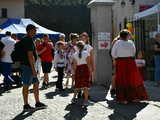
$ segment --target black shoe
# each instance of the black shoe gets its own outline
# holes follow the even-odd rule
[[[58,90],[61,92],[66,90],[62,88],[61,88]]]
[[[111,89],[110,93],[113,97],[116,93],[116,90],[115,89]]]
[[[46,89],[48,88],[48,84],[47,84],[44,82],[43,81],[42,87]]]
[[[81,98],[82,96],[82,92],[80,92],[82,91],[78,92],[78,98]]]
[[[28,104],[27,104],[23,106],[23,111],[26,112],[33,111],[34,109],[34,107],[32,107]]]
[[[35,104],[36,109],[46,109],[47,107],[48,106],[40,102],[39,102]]]

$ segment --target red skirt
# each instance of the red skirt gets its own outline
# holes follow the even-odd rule
[[[132,58],[121,58],[116,60],[116,79],[115,77],[116,83],[116,97],[117,101],[122,102],[122,101],[126,101],[130,102],[136,100],[144,100],[148,99],[148,96],[144,86],[143,80],[136,65],[135,60]]]
[[[79,88],[88,87],[90,86],[90,82],[89,81],[90,75],[88,67],[85,63],[84,65],[81,65],[77,66],[77,68],[75,74],[75,88]]]
[[[145,71],[143,67],[138,67],[138,69],[143,80],[145,81],[145,75],[144,77]]]

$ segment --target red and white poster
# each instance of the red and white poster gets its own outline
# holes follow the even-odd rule
[[[109,50],[110,48],[110,41],[98,41],[98,49],[101,50]]]

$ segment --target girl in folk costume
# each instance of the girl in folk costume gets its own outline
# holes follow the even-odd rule
[[[85,50],[89,53],[90,60],[91,66],[91,72],[92,70],[91,75],[90,78],[92,83],[95,77],[95,70],[94,57],[94,51],[92,46],[90,45],[89,36],[85,31],[84,34],[83,32],[80,36],[82,37],[79,37],[83,40],[81,41],[84,41],[85,44],[84,49]]]
[[[73,71],[73,55],[77,50],[76,44],[78,40],[79,37],[78,34],[74,33],[71,33],[70,36],[70,41],[67,46],[66,49],[66,72],[67,76],[66,87],[68,86],[70,76],[72,79],[72,88],[74,84],[74,79],[72,75],[74,74]]]
[[[80,89],[83,89],[84,97],[84,104],[85,106],[88,105],[88,89],[90,85],[89,79],[90,77],[90,58],[88,52],[83,50],[84,48],[84,43],[83,41],[79,41],[77,44],[78,49],[79,51],[74,54],[73,57],[74,68],[75,74],[75,88],[74,95],[72,101],[72,103],[75,103],[76,101],[76,97]]]
[[[66,65],[65,52],[64,54],[65,43],[61,41],[58,41],[57,44],[58,49],[55,54],[54,59],[54,65],[55,69],[58,73],[58,78],[56,84],[56,89],[61,90],[59,91],[63,91],[63,84],[62,86],[64,75],[64,70]]]
[[[142,80],[145,80],[144,73],[145,70],[144,69],[146,62],[144,58],[144,53],[141,51],[139,51],[137,55],[137,57],[135,61],[136,61],[136,64],[138,68],[142,78],[144,79]]]
[[[116,71],[115,81],[116,89],[116,100],[121,103],[127,104],[129,102],[133,102],[139,100],[143,100],[148,99],[148,98],[144,85],[142,77],[141,77],[137,67],[134,59],[136,50],[134,43],[130,40],[128,40],[129,38],[130,33],[128,31],[124,30],[123,29],[120,33],[120,40],[117,41],[113,46],[111,54],[115,61]]]

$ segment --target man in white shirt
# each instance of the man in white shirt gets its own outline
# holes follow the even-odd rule
[[[11,58],[11,53],[13,52],[15,43],[17,42],[11,38],[11,32],[6,32],[6,37],[3,37],[1,40],[1,41],[5,46],[3,50],[4,50],[4,55],[1,60],[1,70],[2,68],[1,72],[4,77],[4,87],[6,88],[11,87],[11,84],[14,80],[10,77],[12,68],[11,69],[11,65],[13,62]]]

